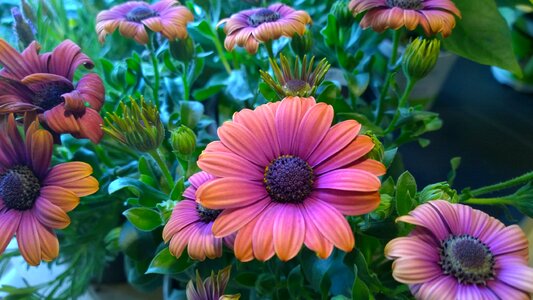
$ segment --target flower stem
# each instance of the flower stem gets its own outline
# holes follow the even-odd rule
[[[524,174],[520,176],[500,183],[472,190],[468,193],[471,197],[475,197],[486,194],[502,190],[526,183],[533,180],[533,171]],[[468,201],[471,199],[467,200]]]
[[[166,180],[169,190],[173,189],[174,184],[174,180],[161,154],[159,150],[154,150],[149,152],[149,153],[154,160],[155,160],[163,174]]]
[[[393,33],[393,44],[391,56],[388,65],[387,71],[386,78],[379,97],[378,100],[375,116],[376,114],[376,125],[380,123],[383,117],[384,111],[384,105],[385,99],[388,93],[390,85],[394,76],[396,72],[397,61],[398,57],[398,50],[400,38],[400,31],[396,29]]]
[[[467,204],[489,205],[504,204],[510,204],[513,202],[503,197],[497,197],[495,198],[471,198],[464,201],[462,201],[462,203]]]
[[[396,125],[401,114],[401,108],[405,107],[410,94],[416,83],[416,81],[414,80],[408,79],[406,88],[405,88],[404,92],[399,101],[397,109],[390,124],[389,125],[386,130],[385,133],[389,133],[393,131],[394,131]]]
[[[268,54],[269,58],[275,61],[275,58],[273,48],[273,44],[272,40],[269,40],[264,43]]]
[[[154,76],[154,80],[152,88],[153,92],[153,96],[155,104],[159,107],[160,104],[159,99],[160,80],[159,67],[159,63],[155,52],[155,48],[152,42],[149,42],[147,45],[148,50],[149,50],[152,63],[153,67]]]
[[[189,101],[190,99],[190,86],[188,80],[188,73],[189,69],[188,67],[188,63],[184,63],[183,66],[183,71],[182,78],[184,90],[184,99],[182,100]]]
[[[218,38],[217,30],[216,29],[212,29],[213,37],[213,42],[218,53],[218,55],[228,75],[230,75],[232,71],[231,67],[225,55],[223,47],[219,39]]]

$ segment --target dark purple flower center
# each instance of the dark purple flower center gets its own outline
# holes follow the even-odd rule
[[[205,223],[209,223],[214,221],[220,214],[223,210],[215,210],[207,208],[199,204],[198,203],[196,209],[197,211],[201,221]]]
[[[33,103],[43,109],[44,111],[49,110],[62,103],[63,103],[64,99],[62,97],[63,94],[71,92],[74,88],[72,86],[64,82],[54,81],[56,82],[50,82],[41,85],[39,89],[35,90],[35,95],[33,99]]]
[[[494,256],[486,244],[482,243],[478,238],[468,235],[461,235],[459,236],[451,236],[446,240],[441,243],[440,256],[440,265],[445,274],[454,276],[461,284],[486,284],[486,281],[494,278]]]
[[[159,15],[157,11],[154,10],[147,6],[139,6],[134,8],[127,13],[126,18],[128,21],[137,22],[143,21],[142,20],[157,16]]]
[[[293,80],[288,80],[284,86],[284,89],[289,93],[287,94],[296,95],[303,95],[308,92],[311,88],[311,86],[306,81],[298,79],[291,79]]]
[[[256,27],[264,23],[270,22],[274,22],[280,19],[280,14],[271,10],[266,8],[261,8],[263,9],[260,9],[249,17],[249,21],[250,25]]]
[[[16,166],[0,174],[0,197],[4,202],[6,208],[20,211],[24,211],[32,208],[36,200],[40,193],[40,182],[31,169],[26,166]]]
[[[409,9],[413,10],[422,9],[422,4],[423,0],[386,0],[386,4],[390,7],[398,7],[404,9]]]
[[[264,183],[271,198],[274,202],[283,203],[302,203],[309,195],[313,191],[314,177],[313,169],[307,162],[298,157],[290,155],[283,155],[272,161],[265,169],[264,176]]]

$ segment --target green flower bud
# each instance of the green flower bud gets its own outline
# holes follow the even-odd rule
[[[185,39],[181,40],[182,39],[170,41],[169,46],[170,53],[175,59],[185,63],[190,62],[194,58],[195,54],[195,45],[193,40],[189,36]]]
[[[379,161],[383,161],[385,151],[383,145],[376,135],[375,135],[370,132],[368,132],[364,134],[368,136],[369,136],[374,144],[375,145],[372,150],[368,153],[368,157],[375,160]]]
[[[381,194],[380,204],[379,205],[370,215],[372,219],[379,220],[383,220],[389,217],[392,212],[392,202],[393,198],[390,195],[386,194]]]
[[[157,149],[161,144],[165,136],[165,129],[160,119],[157,105],[146,103],[142,97],[139,104],[132,98],[130,98],[130,105],[128,106],[122,102],[120,104],[121,115],[117,113],[108,113],[105,119],[106,125],[102,129],[118,141],[139,151],[144,152],[149,152]]]
[[[404,74],[411,80],[418,80],[428,75],[434,69],[440,53],[440,40],[436,39],[428,39],[420,37],[412,41],[407,47],[402,59],[402,66]]]
[[[355,19],[348,6],[348,1],[344,0],[337,0],[333,5],[331,9],[331,12],[335,17],[338,23],[341,27],[348,27],[352,26],[355,21]]]
[[[182,124],[178,129],[172,131],[171,136],[171,144],[173,149],[176,154],[184,156],[189,156],[193,154],[196,147],[196,136],[193,130]]]
[[[451,188],[447,182],[441,182],[426,186],[418,195],[419,201],[421,203],[423,203],[434,200],[446,200],[453,203],[458,203],[458,198],[457,191]]]
[[[293,37],[291,41],[291,48],[296,55],[302,57],[311,51],[312,45],[313,45],[313,41],[312,34],[310,30],[306,30],[306,31],[301,37],[299,34],[295,34]]]

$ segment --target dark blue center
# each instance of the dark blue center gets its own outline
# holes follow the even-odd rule
[[[33,103],[43,109],[44,111],[49,110],[62,103],[63,103],[64,99],[62,97],[63,94],[70,92],[73,90],[71,86],[66,83],[62,82],[51,82],[41,86],[38,90],[35,91],[35,95],[33,99]]]
[[[313,170],[306,161],[298,157],[290,155],[283,155],[274,160],[265,168],[264,177],[264,183],[271,198],[274,202],[283,203],[302,203],[309,195],[313,191],[314,177]]]
[[[214,221],[220,214],[223,210],[215,210],[207,208],[199,204],[198,203],[196,209],[197,211],[201,221],[205,223],[209,223]]]
[[[129,21],[135,22],[139,22],[145,19],[152,18],[150,17],[158,16],[158,13],[149,7],[147,6],[139,6],[134,8],[126,14],[126,19]]]
[[[4,202],[6,208],[20,211],[24,211],[32,208],[40,192],[40,182],[31,169],[26,166],[16,166],[8,170],[2,174],[0,174],[0,197]]]
[[[410,9],[412,10],[421,9],[423,0],[386,0],[386,4],[390,7],[398,7],[404,9]]]
[[[256,27],[264,23],[270,22],[274,22],[280,19],[280,14],[269,9],[265,8],[259,10],[250,16],[249,19],[250,25]]]

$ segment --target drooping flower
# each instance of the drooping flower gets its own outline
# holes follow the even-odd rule
[[[334,246],[348,252],[354,248],[354,237],[349,224],[343,215],[360,215],[370,212],[379,205],[380,196],[378,191],[381,185],[378,176],[385,173],[385,168],[380,162],[364,157],[375,146],[370,137],[358,134],[362,125],[353,120],[341,122],[331,128],[334,112],[330,105],[315,102],[314,98],[289,97],[280,102],[265,104],[253,110],[246,109],[234,114],[233,121],[226,122],[218,130],[220,141],[210,143],[197,161],[201,169],[219,178],[204,184],[197,192],[197,201],[206,208],[224,210],[215,221],[212,229],[215,236],[222,237],[238,231],[235,242],[235,254],[240,261],[248,261],[254,258],[264,261],[269,259],[276,253],[279,258],[286,261],[294,257],[304,244],[324,259],[330,255]]]
[[[188,300],[236,300],[240,299],[240,294],[232,295],[224,295],[224,291],[227,285],[230,278],[231,265],[221,270],[220,269],[215,277],[213,270],[210,276],[202,282],[202,280],[197,270],[196,275],[196,288],[193,280],[190,280],[186,288],[186,294]]]
[[[301,62],[299,57],[295,59],[294,66],[291,66],[286,57],[282,54],[280,54],[281,69],[275,60],[270,59],[270,63],[274,73],[275,79],[266,72],[260,71],[261,77],[277,94],[280,99],[290,96],[307,97],[314,96],[315,93],[318,87],[322,82],[330,67],[330,65],[325,59],[321,60],[313,71],[314,63],[314,56],[308,61],[306,56],[304,56]]]
[[[148,152],[157,149],[163,141],[165,136],[165,128],[160,118],[158,106],[148,103],[142,97],[139,104],[135,99],[131,98],[129,107],[121,101],[120,108],[121,113],[113,112],[108,114],[105,119],[107,125],[102,129],[115,139],[128,146],[132,147],[141,152]]]
[[[69,133],[78,138],[87,138],[96,144],[101,138],[103,133],[101,129],[102,119],[98,113],[102,106],[105,99],[105,90],[101,78],[95,73],[86,74],[74,85],[73,80],[74,74],[79,65],[83,65],[89,69],[94,67],[92,62],[81,50],[76,44],[69,40],[64,41],[51,52],[39,54],[40,45],[34,41],[20,54],[4,40],[0,38],[0,64],[4,66],[0,73],[0,89],[2,93],[0,97],[0,114],[34,111],[39,115],[40,121],[56,135]]]
[[[100,42],[103,43],[107,35],[112,33],[118,28],[121,35],[133,39],[140,44],[144,45],[149,43],[148,34],[145,27],[149,28],[152,32],[159,32],[169,40],[184,39],[188,37],[187,28],[187,23],[191,22],[195,19],[192,14],[185,6],[181,6],[177,0],[161,0],[151,5],[148,3],[140,1],[131,1],[112,7],[111,9],[100,12],[97,16],[96,23],[96,29]]]
[[[225,23],[224,31],[227,35],[225,42],[225,48],[230,51],[237,45],[244,48],[251,54],[256,53],[260,43],[278,39],[283,36],[291,38],[296,34],[303,35],[306,30],[306,25],[312,23],[311,18],[307,12],[299,10],[298,11],[284,4],[277,3],[269,6],[268,8],[261,8],[245,10],[233,15],[229,18],[220,21],[219,25]]]
[[[435,35],[441,33],[443,37],[449,36],[456,23],[455,17],[461,17],[461,13],[451,0],[351,0],[349,7],[353,13],[358,14],[367,11],[367,12],[361,21],[360,26],[365,29],[369,27],[378,32],[382,32],[389,28],[396,30],[404,26],[409,30],[414,30],[420,25],[428,36]]]
[[[206,257],[212,259],[222,256],[222,244],[224,243],[227,247],[232,248],[235,235],[230,235],[223,238],[215,237],[212,232],[213,223],[218,217],[222,211],[217,209],[209,209],[196,202],[196,191],[203,185],[215,179],[215,177],[205,172],[199,172],[189,178],[190,185],[183,194],[184,200],[180,201],[174,208],[170,220],[165,226],[163,232],[163,238],[165,242],[170,242],[169,249],[173,256],[180,257],[186,246],[190,257],[197,260],[203,261]]]
[[[527,267],[528,253],[528,240],[518,225],[506,226],[498,220],[483,212],[462,204],[452,204],[443,200],[435,200],[419,206],[407,215],[397,219],[417,226],[409,236],[397,238],[388,243],[385,249],[385,254],[389,259],[393,259],[393,275],[396,280],[409,285],[412,293],[418,299],[460,300],[475,299],[529,299],[528,293],[533,292],[533,268]]]
[[[70,219],[67,213],[75,208],[79,203],[79,197],[85,196],[95,193],[98,189],[98,182],[95,178],[91,177],[92,169],[90,165],[80,162],[73,162],[63,163],[50,168],[53,146],[53,139],[51,133],[39,128],[38,122],[33,122],[27,129],[25,139],[20,136],[13,114],[0,124],[0,227],[0,255],[4,250],[15,233],[21,255],[31,265],[39,265],[41,260],[50,261],[56,258],[59,252],[58,240],[53,229],[62,229],[70,225]]]

